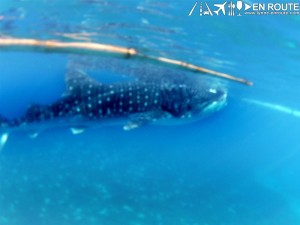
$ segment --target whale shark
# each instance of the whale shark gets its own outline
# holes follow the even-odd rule
[[[16,131],[26,131],[33,138],[37,137],[41,131],[54,127],[66,127],[70,129],[73,134],[78,134],[83,132],[87,128],[95,126],[102,126],[106,124],[122,124],[124,130],[128,131],[150,123],[158,124],[168,122],[175,125],[175,121],[182,123],[199,119],[219,110],[225,106],[227,101],[227,93],[225,89],[221,87],[213,87],[205,82],[201,81],[191,81],[188,79],[175,79],[168,81],[164,79],[148,80],[124,82],[108,84],[102,83],[89,76],[83,71],[75,69],[67,72],[65,77],[66,89],[61,98],[48,105],[42,105],[36,104],[30,105],[23,115],[14,119],[6,119],[0,115],[0,131],[2,134],[0,138],[0,151],[6,142],[10,133]]]

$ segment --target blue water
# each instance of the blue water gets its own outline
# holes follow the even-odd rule
[[[46,225],[93,224],[112,225],[116,224],[141,225],[155,224],[216,225],[300,225],[300,129],[299,74],[300,16],[271,16],[213,17],[187,16],[195,1],[153,1],[149,0],[111,1],[100,0],[48,1],[7,1],[0,2],[0,37],[11,36],[21,38],[54,39],[65,41],[92,41],[135,48],[144,53],[186,61],[215,70],[246,78],[254,82],[254,86],[248,87],[235,83],[222,81],[229,91],[228,106],[211,117],[192,124],[165,127],[147,126],[126,133],[119,126],[88,130],[82,134],[75,136],[65,129],[55,129],[42,132],[35,140],[22,133],[12,133],[0,156],[0,225]],[[30,103],[47,104],[59,98],[64,90],[64,72],[72,57],[66,54],[0,51],[0,114],[11,118],[21,115]],[[104,60],[102,65],[87,65],[92,75],[109,62]],[[119,60],[114,67],[123,73],[122,67],[131,61]],[[142,62],[131,62],[141,66],[147,75],[153,72]],[[66,33],[86,33],[72,38],[61,36]]]

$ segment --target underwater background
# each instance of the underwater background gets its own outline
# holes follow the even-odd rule
[[[290,15],[200,16],[196,14],[188,15],[195,1],[119,0],[72,0],[67,1],[49,0],[3,0],[0,4],[0,37],[48,39],[67,41],[89,41],[134,48],[144,53],[186,61],[214,70],[246,78],[255,84],[250,87],[222,80],[228,91],[228,104],[226,108],[210,117],[192,124],[177,126],[147,126],[128,132],[117,126],[100,129],[86,130],[83,134],[74,136],[67,129],[58,129],[42,132],[35,140],[22,133],[12,133],[0,155],[0,225],[46,225],[93,224],[110,225],[117,224],[140,225],[156,224],[197,225],[300,225],[300,90],[300,50],[300,17]],[[64,90],[64,76],[68,63],[76,57],[68,54],[0,51],[0,114],[10,118],[21,115],[30,103],[47,104],[59,98]],[[87,64],[91,71],[107,66],[111,69],[110,60],[99,60],[97,65]],[[151,72],[143,62],[134,62],[141,72],[150,76]],[[123,66],[131,61],[121,60],[112,65],[124,73]]]

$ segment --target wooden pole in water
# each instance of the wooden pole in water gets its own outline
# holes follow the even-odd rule
[[[13,38],[0,38],[0,50],[19,51],[36,51],[49,53],[58,52],[78,54],[88,54],[110,56],[121,56],[119,57],[138,59],[151,61],[154,63],[158,63],[163,65],[176,67],[190,71],[196,72],[229,80],[241,83],[249,86],[253,85],[253,83],[242,78],[235,77],[231,75],[211,70],[181,61],[167,58],[147,55],[140,53],[135,49],[131,48],[127,48],[116,46],[104,44],[89,42],[63,42],[52,40],[23,39]]]

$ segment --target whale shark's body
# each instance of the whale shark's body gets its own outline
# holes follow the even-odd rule
[[[59,127],[69,127],[74,134],[79,133],[85,128],[97,124],[104,124],[108,121],[128,120],[123,125],[123,130],[130,130],[148,123],[171,120],[171,118],[183,121],[201,117],[205,114],[216,111],[223,107],[226,103],[227,94],[223,89],[217,88],[212,88],[206,84],[201,82],[197,83],[181,81],[176,81],[168,82],[155,80],[130,82],[110,84],[103,84],[89,77],[82,71],[75,70],[67,73],[66,78],[66,91],[63,96],[55,102],[49,105],[33,105],[28,108],[24,115],[18,118],[10,120],[0,117],[0,131],[3,134],[0,140],[0,149],[5,143],[9,133],[15,130],[25,130],[30,132],[33,138],[41,131],[52,126]]]

